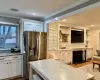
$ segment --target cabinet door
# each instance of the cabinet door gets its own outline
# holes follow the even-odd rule
[[[16,68],[16,74],[17,76],[21,75],[21,62],[22,61],[18,60],[16,62],[17,67]]]
[[[16,60],[13,60],[11,63],[11,77],[13,77],[17,76],[16,69],[18,65],[16,65]]]
[[[43,23],[41,22],[24,22],[24,31],[32,31],[43,32]]]
[[[12,73],[12,77],[21,75],[21,61],[19,60],[13,60],[11,65],[12,71],[11,69]]]
[[[60,58],[66,63],[71,63],[72,61],[72,55],[71,51],[61,51],[61,55]]]
[[[3,61],[1,62],[0,63],[0,80],[3,79],[10,77],[8,75],[8,62],[4,61]]]
[[[73,52],[69,51],[67,53],[68,57],[67,55],[68,61],[68,63],[72,63],[72,53]]]

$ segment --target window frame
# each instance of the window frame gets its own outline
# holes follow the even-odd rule
[[[20,38],[20,34],[19,31],[20,33],[19,28],[20,27],[19,24],[5,24],[7,23],[4,24],[0,23],[0,26],[4,25],[2,26],[6,27],[7,26],[16,27],[16,46],[19,47],[20,47],[20,39],[19,36]],[[10,50],[12,48],[0,48],[0,50]]]

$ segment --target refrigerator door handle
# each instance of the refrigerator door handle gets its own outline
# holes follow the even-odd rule
[[[36,56],[37,54],[37,58],[38,60],[39,52],[39,35],[37,38],[37,47],[36,51],[37,49]]]
[[[31,50],[31,47],[29,45],[29,50]]]

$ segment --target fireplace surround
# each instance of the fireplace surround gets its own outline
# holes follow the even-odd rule
[[[86,62],[86,51],[80,50],[77,50],[73,51],[73,59],[72,63],[74,64],[78,64],[81,63]]]

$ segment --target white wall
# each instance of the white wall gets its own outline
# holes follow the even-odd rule
[[[99,36],[100,32],[100,29],[92,29],[91,32],[91,45],[93,48],[93,53],[96,54],[96,50],[99,49],[100,49],[100,34]]]

